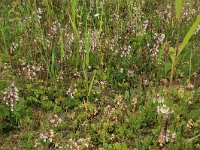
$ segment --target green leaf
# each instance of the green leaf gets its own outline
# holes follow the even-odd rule
[[[120,142],[119,144],[118,142],[114,144],[115,150],[121,150],[121,147],[122,149]]]
[[[190,29],[189,30],[184,38],[183,42],[182,43],[180,46],[178,53],[177,57],[178,56],[179,56],[183,50],[185,46],[186,46],[190,39],[193,34],[197,28],[200,22],[200,15],[198,15],[194,23]]]
[[[4,80],[0,80],[0,88],[3,88],[1,89],[6,88],[8,87],[8,83]]]
[[[127,143],[122,143],[122,149],[124,150],[128,150],[128,148],[126,144]]]
[[[175,1],[176,9],[176,18],[179,20],[181,16],[182,4],[182,0],[177,0]]]

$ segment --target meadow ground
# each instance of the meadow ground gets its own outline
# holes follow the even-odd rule
[[[149,149],[154,150],[158,149],[167,150],[195,150],[200,149],[200,36],[200,14],[200,2],[195,0],[91,0],[5,0],[0,0],[0,150],[30,150],[34,149],[43,150],[53,149],[80,150],[90,149],[95,150],[145,150]]]

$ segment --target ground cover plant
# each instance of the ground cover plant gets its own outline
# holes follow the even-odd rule
[[[193,150],[200,149],[200,35],[200,2],[195,0],[66,0],[1,0],[0,5],[0,150],[11,150],[15,149],[26,150],[36,149],[40,150],[53,149],[82,150],[88,149],[95,150],[144,150],[148,149],[179,150]]]

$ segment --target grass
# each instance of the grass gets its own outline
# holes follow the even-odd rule
[[[200,135],[199,103],[200,97],[200,70],[199,15],[199,4],[197,0],[172,1],[144,0],[140,1],[122,0],[105,0],[83,1],[77,0],[63,1],[49,0],[39,1],[35,0],[19,1],[4,1],[0,2],[0,111],[0,150],[17,149],[27,150],[32,149],[80,149],[118,150],[135,149],[139,150],[148,149],[199,149]]]

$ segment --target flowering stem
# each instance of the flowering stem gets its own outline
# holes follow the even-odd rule
[[[176,63],[176,61],[178,56],[179,48],[179,44],[180,34],[181,22],[179,18],[178,23],[178,30],[177,35],[176,46],[176,50],[173,63],[172,66],[170,78],[170,83],[168,93],[168,102],[169,102],[171,98],[172,86],[173,79]]]

